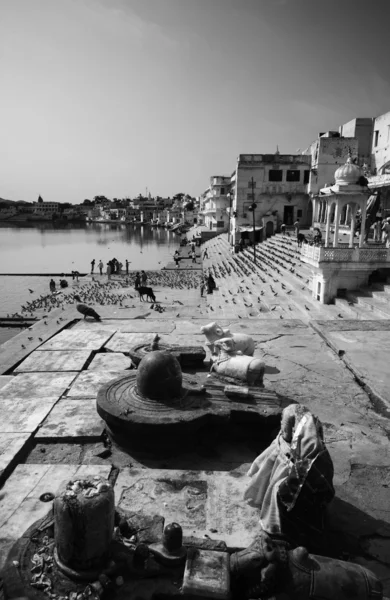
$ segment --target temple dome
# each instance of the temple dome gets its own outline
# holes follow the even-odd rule
[[[361,170],[359,166],[353,163],[351,157],[349,157],[344,165],[340,166],[335,173],[335,183],[339,185],[356,185],[361,175]]]

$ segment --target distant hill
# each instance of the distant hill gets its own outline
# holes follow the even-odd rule
[[[4,199],[0,197],[0,203],[7,204],[17,204],[15,203],[22,204],[32,204],[26,201],[20,200],[15,201],[7,199]]]

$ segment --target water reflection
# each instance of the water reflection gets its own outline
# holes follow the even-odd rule
[[[0,273],[39,273],[62,272],[76,269],[82,272],[88,271],[92,259],[105,262],[114,257],[124,263],[127,258],[131,263],[131,269],[156,269],[172,261],[173,254],[180,242],[180,236],[164,229],[137,225],[127,225],[116,223],[95,223],[91,224],[77,223],[51,223],[11,224],[1,223],[0,228]]]

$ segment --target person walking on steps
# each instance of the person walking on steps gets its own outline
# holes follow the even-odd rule
[[[95,263],[95,259],[94,258],[91,262],[91,274],[95,273],[94,272]]]
[[[209,258],[208,255],[208,249],[207,247],[204,251],[203,255],[203,259]]]
[[[208,275],[207,282],[208,289],[207,293],[212,295],[214,288],[215,290],[216,286],[215,281],[211,273]]]
[[[281,232],[283,236],[285,236],[286,230],[286,225],[283,223],[281,226]]]
[[[298,217],[294,224],[295,233],[297,240],[300,230],[300,224],[299,219]]]

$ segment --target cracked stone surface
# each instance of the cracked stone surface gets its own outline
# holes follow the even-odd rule
[[[280,320],[215,319],[233,332],[244,332],[253,335],[257,344],[255,354],[266,362],[265,387],[287,400],[304,403],[323,422],[325,439],[334,464],[336,497],[330,508],[330,530],[340,537],[340,547],[352,560],[370,568],[384,583],[386,594],[390,597],[390,568],[388,564],[390,533],[390,422],[386,415],[380,411],[344,361],[322,336],[329,335],[357,335],[348,321],[331,322],[327,330],[321,328],[321,335],[312,327],[298,320]],[[236,510],[247,482],[245,475],[250,464],[261,450],[250,440],[214,440],[212,435],[204,435],[192,452],[171,457],[132,455],[114,447],[108,456],[99,437],[104,427],[95,410],[96,380],[91,374],[99,375],[100,371],[92,367],[94,361],[103,365],[105,356],[114,356],[114,364],[123,364],[130,344],[151,339],[156,332],[171,340],[190,339],[202,346],[206,341],[199,328],[213,319],[154,319],[127,319],[123,314],[121,319],[107,319],[108,326],[117,332],[108,342],[112,353],[97,353],[87,371],[84,367],[78,378],[76,372],[24,373],[9,377],[0,391],[0,400],[26,397],[41,403],[44,397],[59,397],[58,401],[34,436],[34,444],[25,466],[33,468],[84,465],[86,469],[112,466],[119,470],[115,493],[122,499],[122,491],[136,481],[133,469],[139,470],[153,488],[151,481],[173,472],[194,482],[207,475],[207,481],[222,481],[221,474],[225,474],[229,482],[234,478],[234,493],[223,492],[223,513],[229,519],[212,528],[221,529],[216,537],[229,540],[249,540],[257,523],[257,514],[254,508],[237,518]],[[180,509],[180,502],[169,506],[171,490],[165,489],[167,514],[189,524],[188,511]],[[26,503],[19,515],[24,524],[23,530],[37,518],[39,505]],[[207,532],[207,506],[198,510],[199,523],[184,534]],[[381,329],[376,325],[361,325],[369,344],[371,335],[388,331],[389,327]],[[91,397],[63,397],[69,388],[74,391],[84,381],[82,394],[95,390]],[[29,434],[14,439],[13,458],[28,440]],[[19,481],[26,497],[33,487],[26,474]],[[90,322],[85,327],[90,331],[101,328],[101,324]],[[14,509],[13,522],[18,521],[18,509]],[[237,530],[234,522],[242,522],[242,531]],[[131,493],[123,502],[133,503]],[[217,509],[219,500],[217,494],[213,500]],[[79,322],[76,329],[81,332],[83,324]],[[157,514],[154,500],[153,514]]]

